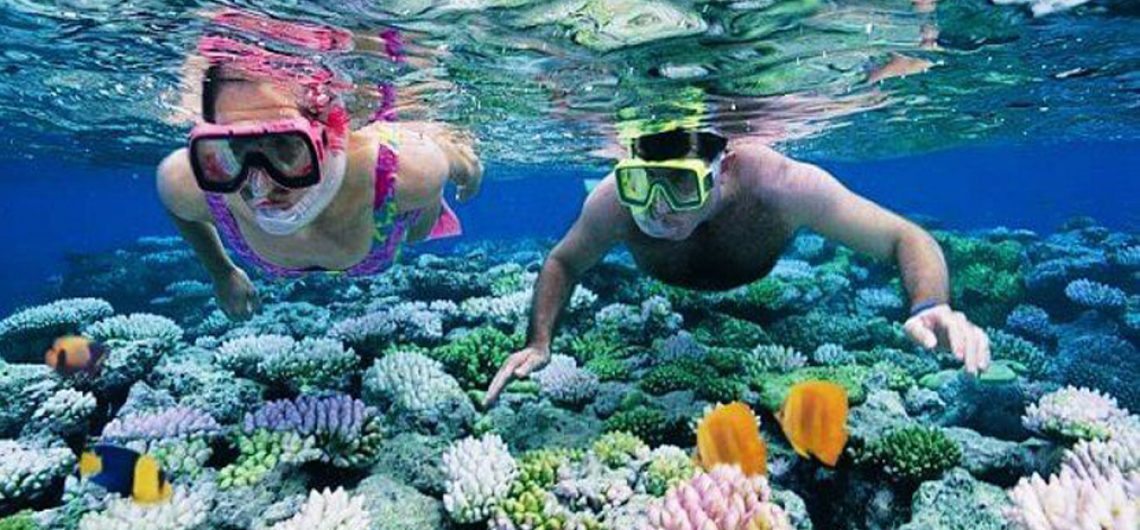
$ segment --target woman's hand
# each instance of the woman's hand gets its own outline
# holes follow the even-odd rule
[[[551,355],[549,347],[529,346],[514,353],[506,360],[490,384],[482,405],[486,407],[493,403],[506,385],[514,379],[526,377],[532,372],[545,366],[550,361]]]
[[[963,313],[954,311],[946,304],[940,304],[920,312],[906,321],[904,328],[910,338],[919,345],[927,349],[938,347],[951,351],[957,359],[963,362],[967,373],[976,374],[988,368],[990,363],[990,345],[987,333],[969,321]]]
[[[245,272],[235,267],[227,273],[215,279],[214,284],[218,305],[230,320],[247,320],[260,309],[260,299],[255,287]]]

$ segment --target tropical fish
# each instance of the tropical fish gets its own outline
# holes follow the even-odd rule
[[[78,336],[63,336],[55,340],[52,347],[45,354],[45,361],[48,366],[63,374],[68,375],[82,372],[90,374],[97,373],[105,357],[106,351],[105,347],[84,337]]]
[[[766,474],[767,449],[759,431],[759,423],[753,411],[743,403],[736,402],[718,406],[700,421],[697,431],[698,464],[708,470],[719,464],[738,464],[745,475]]]
[[[111,445],[96,445],[81,455],[79,465],[80,475],[112,492],[131,497],[138,503],[149,504],[164,501],[172,496],[172,486],[165,476],[158,461],[149,455],[141,454],[129,449]]]
[[[896,77],[904,77],[925,72],[934,66],[934,63],[922,59],[911,57],[897,53],[891,53],[891,58],[887,63],[880,67],[873,69],[868,75],[865,83],[872,84],[888,79]]]
[[[785,435],[795,451],[806,459],[810,453],[826,465],[833,467],[842,453],[848,437],[846,426],[848,411],[848,401],[845,389],[840,385],[826,381],[806,381],[791,387],[777,418]]]

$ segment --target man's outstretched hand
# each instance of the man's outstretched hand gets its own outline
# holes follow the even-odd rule
[[[532,372],[545,366],[550,360],[551,355],[549,347],[541,347],[529,346],[514,353],[507,359],[499,370],[488,388],[483,404],[485,408],[493,404],[506,385],[514,379],[526,377]]]
[[[953,310],[946,304],[941,304],[920,312],[906,321],[904,328],[908,335],[914,342],[927,349],[933,349],[937,347],[951,351],[958,360],[963,361],[966,373],[975,374],[988,368],[990,363],[990,345],[988,336],[982,329],[970,322],[964,314]]]

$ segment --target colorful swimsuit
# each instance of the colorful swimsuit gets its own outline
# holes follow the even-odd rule
[[[383,128],[374,174],[374,198],[373,202],[374,242],[369,254],[358,263],[344,271],[334,271],[356,276],[376,274],[390,267],[397,259],[408,230],[419,218],[423,210],[398,212],[395,198],[398,158],[395,148],[395,134],[388,128]],[[206,200],[218,231],[234,252],[244,261],[255,266],[270,276],[285,277],[297,277],[312,272],[326,271],[318,267],[300,269],[280,266],[269,262],[254,251],[242,235],[235,217],[226,205],[222,194],[206,193]],[[458,235],[460,231],[458,220],[445,201],[442,201],[440,216],[432,230],[429,240]]]

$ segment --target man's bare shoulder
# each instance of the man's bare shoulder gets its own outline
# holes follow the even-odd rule
[[[159,165],[156,172],[156,186],[161,200],[169,212],[176,217],[189,221],[207,221],[211,219],[205,201],[205,197],[194,178],[187,148],[181,148],[169,154]]]
[[[630,215],[629,210],[619,202],[615,178],[612,173],[601,180],[589,194],[584,204],[580,218],[580,222],[585,223],[585,227],[594,230],[614,230],[613,235],[620,238],[624,233],[624,228],[628,226]]]
[[[753,141],[734,141],[730,146],[732,160],[731,164],[737,177],[746,189],[769,197],[778,192],[785,191],[795,184],[794,173],[795,168],[799,163],[765,144]]]

